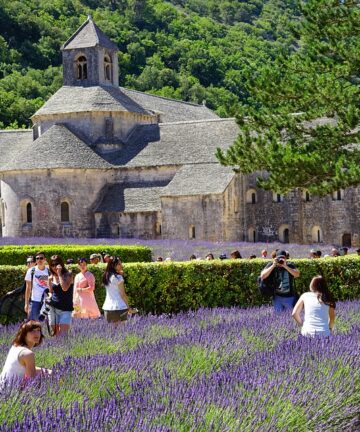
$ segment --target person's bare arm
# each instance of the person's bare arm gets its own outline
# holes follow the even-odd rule
[[[295,278],[299,277],[300,275],[300,271],[296,268],[289,267],[285,261],[284,265],[281,266],[286,270]]]
[[[331,333],[333,333],[334,328],[335,314],[335,309],[333,307],[329,307],[329,328]]]
[[[73,282],[73,276],[71,273],[67,273],[64,275],[61,274],[61,267],[59,264],[57,267],[59,280],[62,290],[66,292],[70,287]]]
[[[120,293],[121,296],[125,303],[126,303],[127,307],[129,307],[129,303],[128,298],[125,291],[125,285],[123,280],[119,282],[118,285]]]
[[[271,273],[276,267],[277,265],[275,261],[274,261],[271,266],[264,268],[261,272],[260,277],[263,279],[265,279],[269,277]]]
[[[25,365],[25,377],[28,378],[32,378],[36,376],[35,357],[34,353],[27,349],[25,350],[19,354],[19,361],[24,367]]]
[[[94,291],[95,287],[95,278],[91,273],[90,275],[86,275],[85,278],[86,278],[88,283],[88,287],[82,288],[80,288],[80,292],[81,291],[89,292]]]
[[[296,321],[299,326],[302,326],[303,324],[300,314],[304,307],[304,302],[301,296],[297,302],[293,310],[292,315],[293,319]]]
[[[25,299],[25,303],[24,308],[25,313],[28,314],[29,312],[29,305],[31,293],[31,285],[32,285],[31,281],[26,281]]]

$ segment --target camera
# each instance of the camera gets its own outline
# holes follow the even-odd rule
[[[283,265],[285,263],[285,259],[281,257],[277,257],[279,258],[276,258],[276,262],[281,265]]]

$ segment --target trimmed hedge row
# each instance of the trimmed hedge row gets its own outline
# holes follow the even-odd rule
[[[232,306],[252,306],[267,303],[257,291],[256,280],[265,264],[264,260],[254,259],[255,260],[201,261],[196,261],[176,263],[169,262],[157,263],[129,263],[124,265],[126,281],[126,290],[129,296],[131,305],[136,306],[143,312],[150,313],[172,313],[201,307]],[[296,289],[299,294],[308,290],[310,280],[313,276],[321,274],[327,278],[331,289],[337,300],[344,300],[360,298],[360,257],[340,257],[315,260],[292,260],[300,270],[302,276],[296,280]],[[25,270],[23,266],[0,266],[0,295],[22,284]],[[97,266],[89,266],[89,270],[93,272],[96,278],[96,296],[99,306],[102,306],[105,296],[105,291],[101,283],[101,279],[105,266],[102,264]],[[77,265],[69,266],[74,272],[78,272]]]
[[[71,258],[76,260],[81,257],[89,258],[92,253],[98,253],[105,252],[111,255],[116,255],[120,256],[123,262],[151,262],[152,258],[151,249],[148,247],[134,245],[136,246],[92,245],[71,245],[63,244],[57,245],[49,245],[1,246],[0,249],[0,265],[24,265],[27,256],[35,255],[39,251],[43,251],[48,259],[53,255],[60,255],[65,261]]]

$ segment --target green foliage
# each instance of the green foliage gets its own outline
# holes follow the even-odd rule
[[[130,299],[130,305],[136,305],[143,313],[175,313],[186,310],[195,310],[201,307],[213,307],[222,306],[229,307],[237,305],[246,307],[260,305],[268,302],[260,296],[257,288],[256,280],[264,266],[264,260],[259,259],[245,260],[234,261],[191,262],[167,263],[125,263],[124,267],[126,286],[126,291]],[[315,260],[302,259],[293,261],[301,272],[300,278],[296,279],[296,289],[299,294],[308,290],[311,279],[316,275],[320,274],[327,278],[332,292],[337,300],[360,299],[360,259],[356,257],[340,257]],[[0,296],[21,285],[23,281],[25,270],[23,266],[0,266]],[[105,269],[105,264],[95,266],[89,265],[89,270],[95,275],[96,281],[95,295],[99,306],[103,304],[105,297],[105,290],[102,285],[102,276]],[[79,271],[75,264],[70,266],[75,273]],[[249,335],[252,339],[256,335]]]
[[[120,256],[123,262],[136,262],[151,261],[152,259],[150,248],[143,246],[121,246],[99,245],[86,246],[80,245],[46,245],[12,246],[12,245],[0,247],[0,265],[6,265],[10,263],[13,265],[22,265],[26,260],[26,256],[34,256],[39,251],[43,251],[48,259],[53,255],[60,255],[65,262],[68,259],[74,259],[75,261],[79,258],[83,257],[88,258],[93,253],[98,253],[105,252],[111,255],[115,255]]]
[[[260,172],[258,179],[258,186],[283,193],[297,187],[305,189],[314,194],[322,195],[360,183],[360,150],[357,145],[360,141],[360,91],[359,84],[360,56],[360,9],[358,0],[341,1],[337,0],[308,0],[300,3],[301,16],[297,24],[293,23],[292,30],[296,40],[292,50],[287,50],[266,62],[245,84],[251,97],[253,107],[243,106],[237,115],[241,131],[237,140],[226,153],[218,149],[217,156],[222,164],[232,166],[242,173]]]
[[[244,106],[253,104],[246,86],[262,65],[287,50],[295,42],[288,26],[297,10],[291,2],[280,2],[276,0],[253,0],[249,1],[229,0],[173,0],[169,2],[162,0],[30,0],[14,1],[0,0],[0,127],[30,127],[30,117],[62,84],[60,47],[85,20],[88,13],[91,13],[96,23],[119,46],[119,77],[121,85],[170,97],[198,103],[205,102],[221,116],[233,116],[241,102]]]

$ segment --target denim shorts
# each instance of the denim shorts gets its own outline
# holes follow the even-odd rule
[[[72,311],[63,311],[52,306],[51,305],[50,310],[48,316],[50,326],[51,325],[69,325],[71,324],[72,316]]]
[[[36,322],[39,318],[40,311],[43,303],[40,301],[41,302],[31,300],[30,303],[30,307],[28,319],[31,320],[36,320]]]

